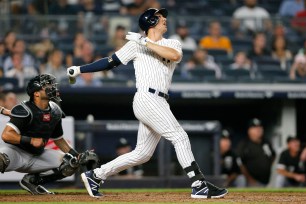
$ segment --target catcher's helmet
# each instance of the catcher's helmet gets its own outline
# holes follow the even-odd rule
[[[159,9],[159,10],[155,8],[148,8],[139,18],[139,26],[147,35],[148,29],[154,27],[159,22],[159,18],[156,16],[155,15],[156,13],[160,13],[162,16],[166,18],[168,14],[168,11],[164,8]]]
[[[33,78],[29,81],[26,89],[27,93],[31,98],[32,101],[34,92],[38,91],[44,88],[45,88],[45,91],[50,100],[54,101],[55,102],[60,102],[61,100],[61,98],[59,96],[59,92],[57,88],[57,84],[55,81],[56,78],[52,75],[48,74],[42,74]]]

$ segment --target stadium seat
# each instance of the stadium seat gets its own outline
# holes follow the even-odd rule
[[[249,70],[239,69],[230,69],[228,68],[223,70],[223,75],[224,73],[225,77],[229,79],[229,78],[235,80],[239,81],[246,80],[252,80],[251,75]]]
[[[4,77],[0,77],[0,87],[2,87],[4,89],[10,89],[17,88],[18,86],[18,79],[16,78],[10,78]]]
[[[201,80],[205,80],[205,81],[207,80],[216,79],[216,74],[214,70],[211,70],[206,68],[202,66],[196,66],[194,69],[188,70],[188,72],[192,77],[192,78]]]
[[[258,71],[262,78],[266,79],[271,80],[271,82],[276,80],[280,80],[281,78],[286,79],[288,78],[288,72],[281,69],[279,65],[259,65],[257,68]]]
[[[207,49],[208,54],[213,56],[215,58],[220,58],[218,57],[225,58],[229,55],[228,54],[227,51],[222,49]]]

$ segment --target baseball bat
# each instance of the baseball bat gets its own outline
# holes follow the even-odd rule
[[[70,77],[69,75],[69,82],[70,84],[74,84],[76,82],[76,78],[74,77]],[[74,72],[74,70],[70,69],[69,72],[71,74],[75,73]]]

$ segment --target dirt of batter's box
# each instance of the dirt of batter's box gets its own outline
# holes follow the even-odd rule
[[[55,195],[34,195],[36,196],[25,194],[0,194],[0,202],[19,202],[17,203],[26,202],[78,202],[102,202],[104,201],[120,203],[120,202],[141,203],[186,203],[201,203],[205,202],[214,203],[214,202],[221,203],[274,203],[306,204],[306,193],[298,192],[236,192],[230,193],[223,198],[217,199],[192,199],[188,193],[182,193],[174,192],[176,193],[162,192],[143,192],[139,193],[133,192],[124,192],[120,193],[107,193],[102,197],[98,199],[96,198],[92,198],[84,193],[59,193]]]

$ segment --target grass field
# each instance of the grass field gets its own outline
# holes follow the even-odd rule
[[[306,188],[291,188],[277,189],[255,188],[241,189],[234,188],[229,189],[229,193],[225,198],[217,199],[190,199],[190,189],[102,189],[105,196],[99,199],[92,198],[88,196],[86,190],[74,189],[49,189],[56,193],[55,195],[33,196],[22,190],[0,190],[0,200],[1,204],[22,203],[33,203],[33,204],[46,202],[51,203],[62,204],[66,203],[73,204],[85,204],[90,202],[110,204],[115,204],[119,203],[124,204],[138,203],[142,204],[149,203],[170,204],[179,203],[258,203],[291,203],[289,204],[298,203],[306,203]]]

